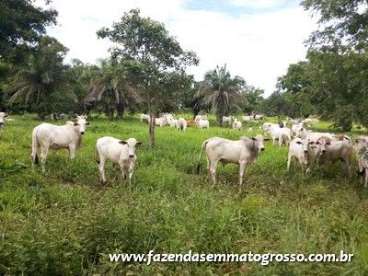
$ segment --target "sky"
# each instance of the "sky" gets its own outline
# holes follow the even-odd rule
[[[306,49],[304,42],[312,31],[317,29],[316,20],[299,5],[299,0],[125,0],[53,0],[50,6],[58,11],[58,25],[48,28],[48,34],[55,37],[69,49],[67,62],[76,57],[86,63],[97,63],[99,59],[108,57],[108,49],[113,45],[108,41],[97,38],[96,31],[104,27],[109,27],[120,19],[123,13],[133,8],[139,8],[144,16],[148,16],[164,23],[169,32],[178,40],[184,49],[196,52],[200,60],[199,66],[188,68],[188,73],[194,74],[196,80],[203,80],[204,73],[213,69],[218,65],[226,64],[231,73],[243,77],[249,84],[265,90],[265,97],[269,96],[275,89],[277,78],[286,73],[289,64],[305,59]],[[39,4],[44,1],[38,0]]]

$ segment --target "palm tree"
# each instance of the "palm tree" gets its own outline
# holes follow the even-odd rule
[[[29,110],[37,112],[41,118],[55,110],[60,104],[59,98],[69,99],[73,102],[73,96],[68,89],[65,89],[66,77],[65,73],[67,68],[63,63],[64,56],[67,50],[64,46],[54,39],[49,37],[44,37],[41,40],[35,52],[29,56],[26,64],[17,71],[11,79],[9,85],[8,94],[10,95],[9,104],[24,104]]]
[[[238,105],[242,98],[241,95],[242,90],[244,89],[245,83],[244,79],[238,76],[232,78],[230,73],[227,69],[225,65],[221,67],[217,66],[215,70],[210,71],[206,73],[204,79],[201,84],[198,92],[196,96],[202,99],[205,105],[209,106],[215,113],[218,121],[222,127],[222,123],[223,116],[228,115],[233,108],[240,109],[239,105]]]
[[[100,103],[103,107],[105,114],[111,119],[113,119],[116,110],[117,117],[122,117],[126,107],[134,104],[140,101],[139,96],[130,84],[126,76],[125,67],[113,60],[103,60],[101,63],[100,69],[96,76],[91,80],[90,87],[90,91],[84,101],[88,104],[93,104]]]

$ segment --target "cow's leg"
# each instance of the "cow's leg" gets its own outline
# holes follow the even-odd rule
[[[44,146],[46,147],[41,147],[40,154],[40,160],[42,172],[45,173],[45,165],[48,153],[48,146]]]
[[[210,163],[210,169],[209,169],[213,184],[214,185],[216,185],[216,170],[218,162],[218,160],[212,160]]]
[[[349,178],[351,176],[350,165],[350,163],[348,159],[345,159],[344,162],[346,174],[348,175]]]
[[[290,171],[290,167],[292,156],[290,155],[288,155],[287,166],[287,171],[289,172]]]
[[[272,139],[272,144],[275,145],[276,137],[273,136]]]
[[[239,163],[240,167],[239,165],[239,185],[242,186],[243,181],[243,177],[247,162],[246,164],[246,161],[242,160]]]
[[[74,144],[70,144],[69,147],[69,156],[70,160],[73,160],[75,157],[76,146]]]
[[[368,186],[368,168],[363,168],[364,174],[364,188],[367,188]]]
[[[133,161],[131,161],[129,165],[129,171],[128,169],[129,175],[129,185],[131,185],[132,179],[134,172],[134,168],[135,162]]]
[[[106,161],[105,157],[100,155],[99,158],[100,161],[99,162],[98,167],[100,175],[100,182],[101,180],[102,184],[105,184],[106,183],[105,170],[104,171],[105,161]]]

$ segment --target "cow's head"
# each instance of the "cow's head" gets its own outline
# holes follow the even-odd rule
[[[74,126],[78,126],[79,127],[79,131],[82,136],[85,133],[87,125],[89,125],[89,123],[87,121],[87,116],[85,115],[79,115],[79,117],[78,115],[74,121]]]
[[[258,135],[255,137],[250,138],[254,141],[254,143],[257,150],[258,148],[258,152],[263,151],[265,150],[264,141],[264,139],[262,135]]]
[[[332,142],[330,138],[326,137],[322,137],[317,140],[318,144],[319,142],[320,152],[322,154],[324,154],[328,148],[331,144],[331,142]]]
[[[307,139],[296,138],[295,141],[296,145],[301,148],[302,152],[303,150],[304,156],[303,162],[306,166],[308,164],[309,150],[309,144]]]
[[[119,143],[127,146],[128,148],[128,154],[129,158],[135,158],[135,152],[136,146],[138,146],[142,144],[143,143],[139,142],[134,138],[130,138],[126,140],[121,140]]]
[[[307,139],[308,151],[309,152],[314,156],[318,156],[322,153],[322,149],[326,150],[325,149],[325,146],[323,146],[320,139],[316,139],[312,138],[314,139]]]

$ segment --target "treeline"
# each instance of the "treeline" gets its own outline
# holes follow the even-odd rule
[[[347,131],[351,129],[354,122],[368,127],[368,116],[366,111],[368,106],[368,57],[367,53],[368,39],[368,21],[367,2],[360,0],[306,0],[301,3],[307,10],[319,13],[320,17],[319,21],[321,28],[312,34],[307,42],[309,50],[305,61],[290,65],[286,75],[279,78],[277,89],[267,100],[270,114],[283,114],[293,117],[305,117],[312,114],[318,114],[323,118],[333,121],[335,126]]]
[[[107,39],[114,42],[115,47],[110,50],[110,57],[95,65],[85,64],[76,58],[69,65],[64,62],[68,49],[54,38],[46,35],[45,27],[56,22],[57,12],[36,7],[31,0],[6,0],[0,4],[4,19],[0,23],[1,33],[0,72],[1,108],[15,112],[30,112],[38,114],[43,119],[51,114],[70,113],[86,113],[95,112],[104,113],[110,119],[123,117],[126,112],[143,112],[157,115],[161,112],[192,111],[194,115],[202,111],[216,113],[220,124],[223,116],[235,112],[251,112],[262,100],[263,91],[246,84],[245,80],[238,76],[232,77],[225,65],[209,71],[201,82],[196,82],[192,76],[186,73],[186,67],[198,65],[199,60],[194,52],[183,50],[174,37],[170,36],[164,25],[149,18],[142,17],[139,10],[132,10],[124,14],[119,22],[115,22],[111,28],[104,28],[96,32],[99,39]]]

